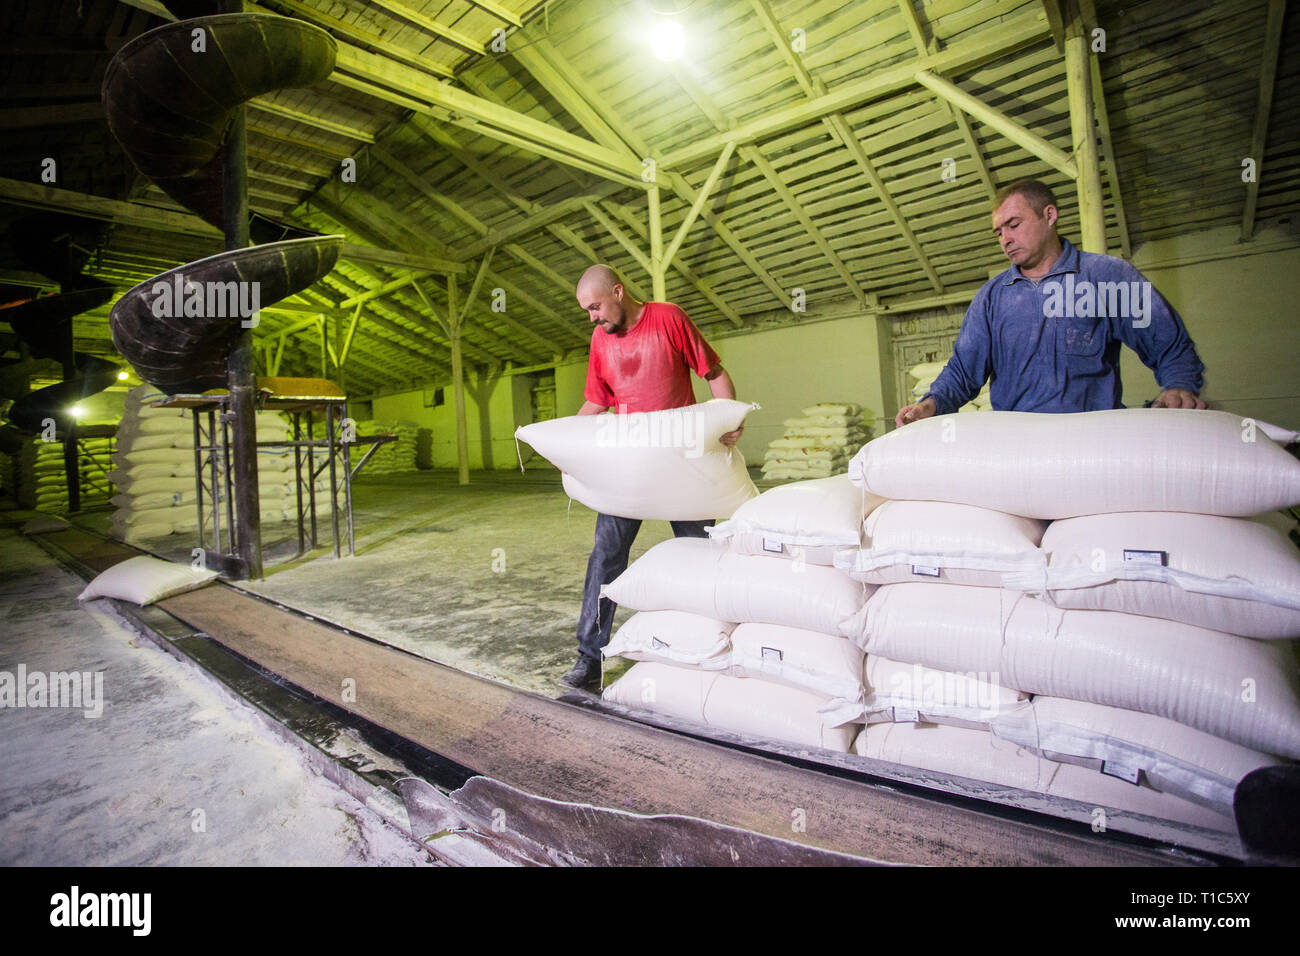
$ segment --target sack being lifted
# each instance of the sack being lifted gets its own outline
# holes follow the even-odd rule
[[[563,472],[563,487],[569,496],[599,513],[648,520],[693,520],[727,518],[743,503],[758,494],[738,448],[722,446],[720,436],[740,428],[753,405],[732,400],[716,399],[688,407],[653,412],[572,416],[521,426],[515,434]]]

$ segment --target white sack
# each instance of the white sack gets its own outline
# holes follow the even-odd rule
[[[715,619],[676,610],[642,611],[634,615],[615,632],[602,652],[605,658],[620,656],[631,660],[648,661],[718,670],[729,666],[731,645],[729,637],[736,625]]]
[[[836,549],[860,545],[863,518],[880,504],[882,499],[866,494],[843,476],[798,482],[771,489],[742,504],[730,519],[707,529],[712,540],[728,542],[737,553],[783,555],[790,556],[793,549],[805,549],[805,560],[830,566]]]
[[[864,691],[862,683],[864,653],[845,637],[785,626],[757,623],[745,623],[737,626],[731,636],[732,649],[728,674],[737,677],[762,679],[813,692],[834,700],[823,713],[829,725],[835,726],[861,717]]]
[[[1078,517],[1052,523],[1043,538],[1043,550],[1051,555],[1048,568],[1004,576],[1004,587],[1042,593],[1045,600],[1059,607],[1119,611],[1179,621],[1252,638],[1300,638],[1300,554],[1287,536],[1264,521],[1171,512],[1145,512]]]
[[[640,519],[691,520],[729,517],[741,503],[757,495],[738,448],[727,449],[718,440],[721,435],[739,428],[753,405],[735,401],[717,399],[690,406],[658,412],[572,416],[521,426],[515,434],[563,472],[564,489],[570,497],[600,513]]]
[[[1119,409],[1068,414],[989,412],[963,416],[943,415],[917,421],[873,440],[850,463],[849,477],[882,497],[958,502],[1029,517],[1053,519],[1120,511],[1171,511],[1247,516],[1300,503],[1300,463],[1273,440],[1294,441],[1297,434],[1222,411],[1178,409]]]
[[[866,516],[861,550],[846,550],[836,555],[835,566],[850,573],[855,580],[878,584],[907,582],[938,582],[997,587],[1001,582],[1003,572],[1044,567],[1045,555],[1038,547],[1046,522],[967,505],[942,502],[889,500]]]
[[[1048,793],[1106,809],[1125,811],[1231,833],[1236,832],[1233,819],[1146,786],[1134,785],[1083,767],[1050,762],[991,734],[954,726],[902,724],[869,724],[859,736],[853,748],[861,756],[1031,791]]]
[[[1300,759],[1300,712],[1294,652],[1289,644],[1251,640],[1185,624],[1108,611],[1064,611],[1022,595],[992,589],[939,584],[898,584],[881,587],[845,630],[866,652],[946,670],[981,673],[987,679],[1025,692],[1087,701],[1159,715],[1266,753]]]
[[[866,692],[863,709],[864,720],[869,723],[884,721],[942,723],[987,730],[990,722],[1004,714],[1021,711],[1029,706],[1028,694],[980,678],[978,674],[955,673],[903,662],[873,654],[866,657],[864,672]]]
[[[1237,783],[1255,768],[1280,764],[1284,761],[1158,716],[1097,704],[1039,695],[1027,709],[1001,715],[991,723],[993,734],[1055,761],[1079,764],[1136,783],[1140,778],[1155,789],[1172,793],[1231,817],[1233,797]]]
[[[674,666],[658,662],[644,661],[634,665],[616,681],[603,690],[602,700],[638,710],[643,710],[704,724],[704,702],[709,690],[718,676],[717,672]]]
[[[782,624],[827,633],[843,633],[839,625],[861,609],[873,586],[855,583],[845,575],[831,568],[765,557],[736,554],[706,539],[684,537],[669,539],[652,547],[613,582],[602,587],[601,594],[619,605],[641,611],[660,610],[681,610],[725,621]]]
[[[849,751],[857,730],[856,725],[832,726],[833,717],[822,713],[830,702],[826,696],[768,681],[719,676],[709,689],[704,706],[705,722],[711,726],[734,733],[824,749],[845,753]]]

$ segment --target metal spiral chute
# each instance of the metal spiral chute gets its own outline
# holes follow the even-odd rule
[[[213,10],[213,3],[175,1],[167,5],[185,19],[151,30],[124,45],[109,64],[102,87],[107,124],[131,161],[171,197],[226,233],[227,252],[188,263],[141,283],[122,296],[109,315],[113,343],[144,380],[170,395],[228,387],[236,436],[234,465],[246,498],[240,502],[239,553],[248,577],[261,576],[256,467],[251,407],[250,303],[266,307],[317,282],[333,268],[344,240],[342,236],[308,236],[248,246],[249,222],[246,199],[246,159],[243,152],[242,105],[252,98],[281,89],[308,86],[324,80],[333,70],[336,44],[327,32],[298,20],[273,15],[233,13],[192,17]],[[254,216],[253,237],[299,235]]]

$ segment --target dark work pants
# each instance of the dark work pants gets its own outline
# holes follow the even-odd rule
[[[580,654],[600,661],[602,648],[609,642],[616,605],[609,599],[600,597],[600,586],[613,582],[628,567],[630,549],[642,523],[640,519],[625,518],[597,513],[594,545],[588,564],[583,601],[577,633]],[[707,537],[704,527],[715,523],[710,521],[671,521],[675,537]]]

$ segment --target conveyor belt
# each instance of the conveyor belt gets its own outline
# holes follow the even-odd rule
[[[1170,865],[1223,860],[1111,832],[1094,835],[1086,825],[956,795],[931,793],[893,781],[881,781],[737,749],[515,689],[441,665],[328,625],[221,582],[159,603],[160,608],[291,683],[458,764],[523,791],[555,800],[592,804],[640,814],[681,814],[842,853],[892,862],[937,865]],[[96,572],[139,552],[76,527],[44,536],[47,542]],[[355,702],[342,699],[347,679],[355,680]],[[796,817],[805,822],[802,832],[791,826]]]

